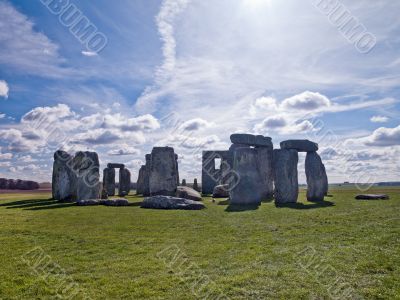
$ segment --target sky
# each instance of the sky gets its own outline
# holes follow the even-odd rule
[[[0,177],[51,181],[53,154],[58,148],[74,153],[81,150],[97,151],[102,169],[110,162],[125,163],[132,173],[132,180],[136,181],[138,170],[153,146],[172,146],[179,157],[180,178],[190,181],[201,176],[201,154],[203,150],[227,150],[230,145],[229,135],[233,133],[249,133],[270,136],[276,149],[281,141],[289,139],[309,139],[319,144],[319,152],[325,164],[330,182],[372,182],[400,180],[400,19],[400,2],[385,0],[348,1],[306,0],[121,0],[117,1],[49,0],[0,0]],[[305,183],[304,165],[305,154],[299,154],[299,182]]]

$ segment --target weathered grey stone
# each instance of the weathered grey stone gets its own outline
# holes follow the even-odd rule
[[[280,144],[280,148],[283,149],[293,149],[298,151],[299,152],[314,152],[318,151],[318,144],[310,141],[308,140],[285,140],[287,141],[282,141]]]
[[[253,146],[263,146],[272,147],[272,142],[270,137],[265,137],[261,135],[241,134],[232,134],[230,137],[231,142],[234,144],[239,144]]]
[[[129,206],[129,203],[127,199],[107,199],[109,200],[102,201],[101,204],[107,206]]]
[[[250,148],[250,145],[240,144],[232,144],[229,149],[230,152],[231,150],[232,154],[234,150],[238,148]]]
[[[182,179],[182,184],[180,185],[185,186],[187,185],[186,180],[187,179]]]
[[[54,157],[53,169],[52,182],[52,197],[57,200],[65,202],[74,202],[77,197],[77,178],[76,174],[73,169],[73,156],[64,151],[59,150],[55,152]],[[9,182],[7,187],[11,189],[11,182]]]
[[[277,149],[273,151],[274,158],[274,162],[273,166],[274,170],[275,196],[275,203],[278,204],[289,203],[293,203],[297,202],[298,194],[298,173],[297,169],[298,159],[298,151],[291,149]]]
[[[204,209],[205,205],[201,202],[194,201],[192,200],[174,197],[168,196],[158,195],[154,196],[145,198],[141,205],[142,208],[163,209],[172,209],[193,210],[197,210]]]
[[[139,195],[144,193],[144,188],[145,172],[145,168],[146,168],[143,164],[139,170],[138,178],[137,182],[136,193],[139,194]]]
[[[121,197],[123,197],[129,194],[130,193],[131,185],[131,174],[129,170],[125,168],[119,170],[119,191],[118,195]]]
[[[82,200],[77,202],[77,205],[80,206],[93,206],[100,205],[101,203],[101,201],[96,199],[85,199],[87,200]]]
[[[213,194],[213,198],[228,198],[229,196],[229,185],[227,184],[223,184],[225,185],[218,185],[214,187]]]
[[[232,181],[230,177],[232,177],[232,171],[229,163],[232,159],[232,153],[229,151],[203,151],[202,156],[202,194],[212,194],[215,186],[220,184],[223,182],[227,182]],[[221,159],[221,169],[216,168],[215,163],[216,159]]]
[[[263,195],[263,179],[259,171],[258,164],[257,150],[250,148],[239,148],[234,150],[233,169],[238,175],[240,180],[237,182],[229,185],[230,190],[229,194],[230,200],[230,204],[235,205],[258,205],[261,203]]]
[[[196,201],[201,201],[202,199],[200,193],[193,189],[187,186],[178,186],[177,189],[176,193],[176,197],[181,198],[188,199]]]
[[[125,165],[124,164],[116,163],[108,163],[107,166],[108,168],[113,169],[124,169],[125,167]]]
[[[325,166],[326,165],[322,164],[323,169],[323,173],[324,179],[323,177],[324,191],[324,195],[326,196],[328,195],[329,185],[328,179]]]
[[[178,160],[178,156],[179,155],[175,154],[175,158],[176,164],[175,169],[176,167],[177,181],[177,185],[181,184],[180,183],[179,172]]]
[[[255,149],[257,152],[257,164],[262,180],[262,200],[272,199],[274,192],[273,180],[274,176],[273,167],[273,147],[256,147]]]
[[[149,183],[150,191],[150,195],[159,195],[174,196],[176,192],[177,185],[178,179],[176,158],[175,156],[174,149],[170,147],[154,147],[151,154],[150,177]]]
[[[305,170],[307,182],[307,201],[323,201],[326,191],[326,186],[325,179],[326,177],[325,170],[320,157],[316,152],[308,152],[306,156],[305,165]]]
[[[116,169],[107,167],[103,171],[103,184],[106,191],[109,196],[114,196],[115,194],[115,190],[116,186],[115,181],[115,170]]]
[[[151,154],[146,154],[145,159],[146,160],[144,176],[143,195],[144,196],[149,196],[150,194],[150,177],[151,159]]]
[[[193,187],[193,189],[199,192],[200,191],[197,179],[196,177],[194,180]]]
[[[77,152],[73,160],[73,167],[77,175],[77,182],[76,186],[77,196],[77,200],[79,201],[91,199],[99,199],[101,190],[101,185],[99,180],[100,176],[99,171],[99,161],[97,153],[91,152],[85,151],[87,152]]]
[[[355,199],[360,200],[388,200],[389,198],[389,196],[385,194],[360,194],[356,196]]]

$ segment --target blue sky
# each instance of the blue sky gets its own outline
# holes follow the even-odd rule
[[[154,145],[173,146],[179,155],[181,177],[190,180],[201,177],[201,151],[207,149],[223,150],[229,147],[229,134],[236,132],[256,133],[272,137],[276,149],[282,139],[305,138],[317,141],[331,182],[400,180],[400,126],[399,105],[400,37],[400,4],[395,1],[337,1],[334,7],[326,6],[325,0],[288,1],[268,0],[182,0],[58,1],[52,0],[22,1],[0,0],[0,177],[43,180],[51,179],[52,155],[57,147],[70,151],[93,150],[99,153],[102,166],[109,162],[126,162],[136,179],[138,169]],[[104,48],[97,53],[70,31],[73,26],[62,25],[54,3],[62,3],[64,9],[72,5],[108,40]],[[363,30],[351,38],[343,24],[348,19]],[[304,183],[304,156],[300,156],[300,181]],[[362,47],[362,37],[371,42]]]

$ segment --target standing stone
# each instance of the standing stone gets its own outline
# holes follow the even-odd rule
[[[151,158],[151,154],[146,154],[145,159],[146,161],[144,175],[143,194],[143,196],[150,196],[150,176]]]
[[[179,173],[178,160],[178,156],[179,155],[175,154],[176,168],[177,180],[177,184],[178,186],[180,182]]]
[[[194,179],[193,189],[199,192],[200,190],[198,185],[197,178]]]
[[[115,187],[116,189],[115,180],[115,169],[113,168],[108,167],[103,170],[103,183],[104,187],[107,192],[108,196],[114,196],[115,194]]]
[[[87,152],[77,152],[77,153],[73,160],[73,165],[74,169],[77,173],[77,182],[76,186],[77,196],[77,201],[92,199],[99,199],[101,190],[101,185],[99,180],[100,176],[99,171],[99,161],[98,156],[96,152]]]
[[[55,152],[54,157],[53,169],[52,182],[52,197],[57,200],[65,202],[66,201],[70,201],[72,202],[76,200],[76,174],[72,168],[73,156],[64,151],[59,150]]]
[[[124,164],[116,163],[108,163],[107,166],[108,168],[117,169],[121,169],[125,168],[125,165]]]
[[[273,147],[256,147],[255,149],[257,153],[257,163],[262,179],[262,196],[263,200],[272,199],[274,191],[273,182],[273,176],[274,178],[273,169]]]
[[[156,195],[175,196],[178,183],[177,165],[175,153],[173,148],[169,147],[154,147],[151,154],[150,175],[149,185],[150,189],[150,195]]]
[[[187,185],[186,180],[187,179],[182,179],[182,184],[180,185],[185,186]]]
[[[308,201],[323,201],[326,192],[325,175],[325,171],[320,156],[315,152],[308,152],[306,156],[305,164],[305,168],[307,183],[307,197]]]
[[[119,191],[118,195],[122,197],[123,197],[129,194],[131,187],[131,174],[129,170],[125,168],[123,168],[119,170]]]
[[[273,151],[274,159],[274,170],[275,192],[275,204],[292,203],[296,203],[297,201],[299,189],[298,186],[298,173],[297,169],[298,159],[298,153],[296,150],[280,149],[282,150],[277,149]]]
[[[328,195],[329,185],[328,179],[325,166],[326,165],[322,164],[323,170],[323,175],[324,179],[323,177],[324,191],[324,195],[326,196]]]
[[[214,187],[222,182],[226,182],[231,181],[232,174],[231,170],[232,152],[228,151],[202,151],[202,178],[201,182],[202,186],[202,194],[212,194]],[[221,159],[221,168],[216,167],[216,159]]]
[[[137,183],[136,193],[139,194],[143,194],[144,190],[144,186],[145,168],[146,168],[143,164],[139,170],[138,178]]]
[[[240,179],[238,182],[232,183],[229,187],[230,204],[235,205],[258,205],[261,203],[263,195],[263,190],[262,183],[263,179],[259,171],[258,164],[258,157],[256,149],[248,148],[239,148],[234,151],[233,164],[233,169],[238,175]]]

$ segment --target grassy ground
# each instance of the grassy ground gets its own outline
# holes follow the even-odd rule
[[[400,188],[375,188],[374,192],[384,192],[392,197],[387,201],[354,201],[355,190],[333,190],[332,195],[323,206],[304,201],[304,191],[300,196],[300,204],[290,207],[276,208],[273,203],[264,203],[256,210],[239,211],[227,209],[226,203],[204,198],[208,209],[201,211],[166,211],[141,209],[138,204],[142,199],[132,196],[128,198],[134,205],[127,207],[79,207],[47,200],[50,194],[0,194],[0,299],[50,299],[57,295],[76,295],[76,299],[267,299],[400,299]]]

